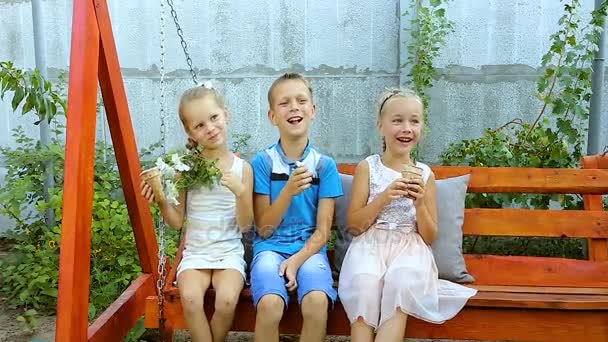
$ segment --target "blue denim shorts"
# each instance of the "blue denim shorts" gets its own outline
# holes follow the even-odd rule
[[[289,295],[286,287],[287,279],[285,276],[279,276],[279,270],[281,263],[290,257],[290,255],[279,253],[272,251],[264,251],[257,254],[253,259],[251,267],[251,289],[255,306],[264,295],[275,294],[283,298],[286,306],[289,304]],[[321,291],[325,293],[329,299],[331,308],[337,296],[337,292],[333,287],[333,283],[332,274],[326,253],[319,253],[312,256],[302,264],[298,271],[296,276],[297,286],[297,301],[301,304],[304,296],[312,291]]]

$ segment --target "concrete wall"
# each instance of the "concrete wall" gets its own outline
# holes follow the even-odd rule
[[[319,116],[313,127],[312,142],[340,162],[355,162],[380,149],[374,122],[376,98],[384,87],[397,85],[407,79],[407,71],[400,66],[407,58],[406,46],[410,39],[403,29],[409,27],[410,16],[401,16],[411,0],[257,0],[219,0],[193,1],[175,0],[176,8],[200,81],[211,79],[225,93],[234,116],[232,131],[236,133],[254,133],[246,154],[255,152],[277,139],[277,134],[266,118],[267,105],[266,92],[274,77],[287,70],[302,71],[311,78],[315,89]],[[488,127],[496,127],[516,117],[531,119],[541,108],[534,96],[541,58],[549,46],[549,36],[556,31],[558,18],[562,15],[562,3],[554,0],[457,0],[448,5],[448,17],[455,22],[455,29],[437,62],[439,77],[431,92],[430,121],[432,129],[422,149],[424,161],[436,162],[441,151],[451,142],[477,137]],[[108,0],[127,93],[139,146],[143,147],[159,140],[159,29],[160,7],[157,1],[128,1]],[[12,60],[20,67],[34,68],[33,36],[30,1],[0,0],[0,60]],[[64,0],[43,0],[48,63],[51,75],[67,69],[69,58],[72,1]],[[176,102],[181,92],[192,84],[172,21],[167,10],[166,24],[167,44],[166,60],[169,119],[169,146],[181,145],[185,139],[175,113]],[[13,145],[9,132],[17,125],[34,121],[12,113],[8,103],[0,103],[0,146]],[[99,137],[110,136],[100,118]],[[608,120],[603,120],[603,141],[608,137]],[[593,1],[583,1],[585,11],[591,12]],[[27,127],[29,133],[37,134],[37,127]]]

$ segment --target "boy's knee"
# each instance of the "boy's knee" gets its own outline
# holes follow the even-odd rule
[[[257,319],[269,323],[274,323],[278,324],[283,316],[283,312],[285,304],[282,297],[278,295],[273,294],[269,294],[262,297],[257,304]]]
[[[303,297],[301,306],[304,319],[324,319],[325,315],[322,314],[328,311],[328,307],[329,301],[327,296],[324,292],[320,291],[311,291]]]
[[[282,260],[279,254],[271,251],[264,251],[255,256],[251,267],[252,277],[254,276],[258,277],[265,278],[265,275],[272,273],[277,273]]]
[[[223,315],[227,315],[232,314],[235,310],[238,303],[239,295],[241,293],[236,293],[216,292],[215,305],[215,311]]]

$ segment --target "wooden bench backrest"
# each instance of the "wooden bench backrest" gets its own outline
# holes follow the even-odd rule
[[[604,212],[601,201],[601,194],[608,194],[608,158],[598,158],[587,160],[584,165],[589,169],[554,169],[495,167],[496,168],[443,166],[432,167],[437,179],[471,174],[468,193],[509,193],[580,194],[584,196],[587,210],[539,210],[517,209],[489,209],[485,208],[465,209],[464,234],[469,235],[496,236],[589,238],[590,242],[590,260],[578,260],[559,258],[517,256],[465,255],[468,271],[476,277],[476,284],[485,285],[554,286],[575,287],[608,287],[608,212]],[[339,164],[339,172],[352,175],[356,166],[352,164]]]

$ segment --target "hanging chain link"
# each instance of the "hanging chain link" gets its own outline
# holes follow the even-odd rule
[[[176,11],[173,4],[173,0],[166,0],[170,8],[171,12],[177,31],[177,33],[180,39],[181,44],[191,75],[193,81],[196,86],[198,84],[196,72],[194,70],[192,60],[190,56],[187,48],[187,44],[183,36],[183,32],[179,23]]]
[[[159,276],[157,282],[158,297],[159,323],[159,331],[162,337],[163,333],[165,329],[165,324],[166,320],[164,316],[164,289],[166,281],[166,271],[165,267],[166,263],[166,256],[164,251],[165,247],[165,236],[164,238],[165,223],[161,216],[158,223],[158,233],[160,242],[159,245],[159,256],[158,272]]]
[[[158,260],[158,278],[157,283],[159,322],[159,332],[161,340],[163,336],[165,328],[164,305],[164,289],[166,281],[166,271],[165,267],[166,263],[165,246],[165,222],[161,215],[157,224],[159,241]],[[165,108],[166,104],[165,97],[165,41],[165,8],[163,0],[160,0],[160,73],[160,119],[161,137],[163,152],[165,156],[167,151],[166,142],[166,112]]]

